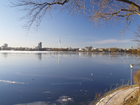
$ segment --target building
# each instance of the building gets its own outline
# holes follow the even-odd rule
[[[42,42],[38,42],[38,46],[35,47],[35,49],[42,49]]]
[[[94,47],[90,46],[89,47],[85,47],[86,52],[87,51],[89,51]]]
[[[2,45],[4,46],[1,47],[1,50],[7,50],[8,48],[8,44],[6,43]]]
[[[4,43],[2,47],[4,48],[7,48],[8,46],[8,44],[6,43],[5,44]]]
[[[38,42],[38,48],[41,49],[42,47],[42,42]]]

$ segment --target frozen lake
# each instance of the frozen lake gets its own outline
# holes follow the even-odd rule
[[[128,54],[122,53],[105,53],[71,52],[59,52],[43,51],[39,52],[35,51],[30,52],[26,51],[0,51],[0,105],[82,105],[89,104],[94,98],[96,93],[97,94],[104,91],[106,88],[115,87],[117,83],[121,85],[124,80],[124,83],[130,80],[130,71],[129,64],[134,64],[139,57],[135,55]]]

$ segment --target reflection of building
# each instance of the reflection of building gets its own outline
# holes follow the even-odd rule
[[[38,47],[39,49],[42,48],[42,42],[38,42]]]
[[[37,56],[38,54],[38,60],[41,60],[42,58],[42,53],[38,53]]]
[[[8,53],[2,53],[4,57],[7,57]]]
[[[60,56],[58,54],[58,65],[60,65]]]

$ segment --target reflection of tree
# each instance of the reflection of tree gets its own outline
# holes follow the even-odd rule
[[[105,56],[103,55],[110,57],[111,58],[115,58],[124,56],[128,58],[133,55],[129,53],[125,53],[115,52],[114,53],[108,52],[73,52],[69,51],[71,52],[67,52],[59,51],[61,52],[57,51],[56,52],[52,52],[45,54],[48,56],[59,56],[57,55],[64,56],[71,56],[72,58],[72,56],[87,57],[103,56]],[[140,57],[138,55],[134,54],[133,57]]]

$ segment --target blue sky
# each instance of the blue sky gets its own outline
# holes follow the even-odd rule
[[[31,26],[33,27],[27,35],[27,30],[23,28],[27,20],[20,20],[21,17],[24,16],[25,12],[21,11],[20,11],[16,8],[12,8],[8,7],[10,1],[6,0],[2,0],[0,4],[0,14],[1,12],[0,21],[0,46],[1,46],[5,43],[7,43],[9,47],[33,47],[37,46],[37,45],[40,40],[43,43],[43,47],[76,47],[83,48],[86,46],[92,46],[95,48],[103,48],[114,47],[125,48],[129,48],[132,46],[137,47],[137,43],[132,41],[135,35],[133,31],[137,31],[138,26],[139,22],[139,17],[136,17],[134,21],[131,24],[128,31],[126,29],[125,34],[121,35],[120,34],[125,25],[125,22],[120,22],[122,21],[116,22],[113,26],[113,21],[109,21],[103,24],[104,25],[99,25],[95,26],[92,22],[88,21],[87,18],[82,15],[77,14],[73,15],[68,13],[66,10],[59,14],[56,12],[52,13],[53,17],[47,16],[43,19],[41,24],[37,32],[35,30],[35,26]],[[61,39],[61,46],[59,46],[58,41],[59,35]]]

